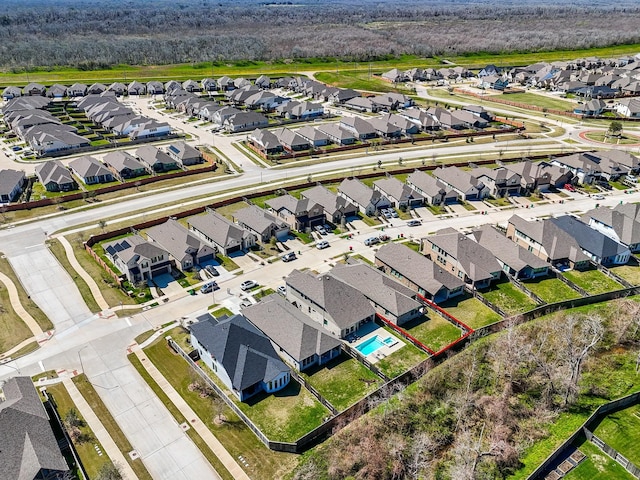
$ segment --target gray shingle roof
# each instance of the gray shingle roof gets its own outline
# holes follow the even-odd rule
[[[81,177],[84,178],[95,176],[111,175],[111,172],[99,161],[95,158],[90,156],[83,156],[73,160],[68,164],[74,172]]]
[[[191,217],[188,222],[191,227],[200,231],[218,245],[227,248],[240,244],[244,238],[253,237],[252,233],[235,224],[216,212],[212,211],[202,215]]]
[[[318,185],[308,190],[306,190],[301,194],[305,197],[320,205],[324,210],[326,212],[333,216],[337,213],[355,214],[357,211],[357,207],[342,197],[336,195],[321,185]]]
[[[586,212],[582,217],[582,221],[587,224],[593,219],[612,228],[622,243],[628,245],[640,243],[640,223],[636,220],[635,216],[628,216],[620,211],[614,210],[604,207],[600,207]]]
[[[25,178],[25,173],[21,171],[18,171],[10,169],[0,170],[0,196],[5,195],[9,195],[14,189],[16,185],[20,185],[24,182]]]
[[[165,223],[151,227],[147,231],[147,236],[172,255],[172,256],[180,261],[188,255],[187,251],[199,252],[203,247],[202,243],[196,236],[191,233],[175,219],[170,218]]]
[[[74,183],[74,181],[70,171],[57,160],[50,160],[40,164],[35,167],[35,171],[42,184],[46,185],[51,182],[61,185],[65,184]]]
[[[375,191],[356,178],[345,178],[340,184],[338,189],[341,192],[364,208],[370,204],[377,205],[382,201],[387,199],[379,191]]]
[[[68,466],[61,453],[56,439],[49,423],[47,415],[32,382],[29,377],[16,377],[7,381],[3,386],[3,390],[6,400],[0,403],[0,469],[3,478],[19,480],[32,480],[41,469],[45,469],[64,472],[68,470]]]
[[[322,207],[308,198],[298,199],[289,194],[285,194],[265,201],[265,204],[272,208],[275,212],[285,209],[297,216],[306,213],[310,216],[315,216],[323,213]]]
[[[615,256],[623,253],[629,249],[627,247],[600,232],[590,228],[590,227],[572,216],[566,215],[549,219],[545,221],[555,225],[569,234],[578,244],[581,248],[601,258]]]
[[[432,176],[422,171],[416,171],[407,176],[407,181],[414,185],[430,197],[436,196],[442,193],[446,193],[447,189]]]
[[[473,232],[473,236],[479,244],[494,254],[498,260],[516,270],[519,271],[528,266],[535,269],[538,268],[550,267],[549,264],[527,250],[521,247],[504,236],[490,225],[485,225]]]
[[[103,160],[105,164],[111,167],[118,172],[120,172],[126,168],[133,170],[137,170],[145,168],[143,164],[134,157],[128,153],[123,151],[114,151],[116,152],[111,152],[105,155]]]
[[[249,229],[263,234],[275,226],[276,230],[286,225],[284,223],[272,215],[256,205],[250,205],[247,207],[239,210],[235,212],[234,216],[238,223],[246,225]]]
[[[186,159],[201,158],[201,154],[199,150],[183,141],[178,141],[168,146],[167,149],[168,153],[178,159],[182,162]]]
[[[388,177],[374,182],[374,185],[380,189],[385,194],[396,199],[401,202],[407,201],[420,200],[420,201],[425,200],[423,196],[409,186],[403,183],[395,177]]]
[[[258,303],[242,310],[242,314],[252,323],[295,360],[300,361],[315,354],[319,356],[341,345],[340,341],[318,328],[318,324],[304,314],[297,308],[277,294],[273,294],[264,298]]]
[[[424,256],[403,245],[391,242],[380,247],[376,254],[376,258],[398,272],[403,276],[433,296],[435,296],[442,287],[451,290],[464,285],[463,281],[445,270],[439,265],[433,262]]]
[[[242,315],[236,315],[216,323],[210,320],[191,325],[191,331],[201,345],[223,366],[231,380],[234,390],[241,391],[259,382],[268,383],[282,373],[291,371],[278,356],[268,338]]]
[[[147,241],[138,235],[124,237],[124,238],[103,244],[104,250],[113,257],[119,257],[123,262],[127,263],[132,260],[137,263],[143,258],[149,259],[168,253],[163,249]]]

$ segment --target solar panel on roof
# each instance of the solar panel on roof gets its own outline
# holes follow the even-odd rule
[[[176,154],[179,153],[179,149],[176,146],[172,145],[170,147],[169,145],[169,150]]]

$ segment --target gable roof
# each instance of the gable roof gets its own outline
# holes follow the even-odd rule
[[[440,266],[423,255],[415,251],[404,245],[391,242],[380,247],[376,253],[376,258],[398,272],[404,277],[433,296],[435,296],[442,287],[451,290],[463,286],[465,282],[445,270]]]
[[[326,352],[340,346],[341,342],[318,327],[318,323],[314,321],[278,294],[275,293],[261,299],[258,303],[242,310],[243,315],[289,355],[297,361],[301,361],[315,354],[320,356]]]
[[[471,233],[476,241],[483,247],[492,252],[499,261],[518,271],[528,266],[535,269],[539,268],[550,267],[548,263],[538,257],[507,238],[490,225],[485,225]]]
[[[485,186],[476,178],[468,172],[454,166],[448,167],[440,167],[433,171],[434,177],[460,191],[465,192],[472,188],[482,188]]]
[[[424,196],[419,193],[393,176],[387,178],[381,179],[374,182],[374,185],[387,195],[396,199],[401,202],[403,201],[418,200],[424,200]]]
[[[125,263],[133,262],[138,263],[143,259],[149,259],[169,253],[162,248],[147,241],[140,236],[136,234],[103,244],[104,250],[113,258],[118,258]]]
[[[23,480],[32,480],[43,469],[57,471],[68,471],[68,466],[62,455],[56,439],[49,423],[47,414],[32,382],[30,377],[15,377],[6,381],[3,386],[5,401],[0,402],[0,463],[3,477],[8,479]]]
[[[277,377],[282,373],[291,371],[278,356],[273,347],[268,337],[252,324],[242,315],[235,315],[217,323],[212,319],[196,323],[190,326],[191,331],[198,341],[224,368],[231,381],[234,390],[241,391],[260,382],[267,383]]]
[[[40,164],[35,167],[35,171],[42,184],[46,185],[50,183],[54,183],[60,185],[75,183],[70,171],[57,160],[51,160]]]
[[[209,238],[215,243],[226,249],[241,243],[244,238],[253,237],[252,233],[235,224],[223,216],[214,211],[209,211],[204,215],[200,215],[189,218],[188,224],[195,229],[201,232]]]
[[[178,141],[171,144],[166,148],[168,153],[181,161],[185,159],[199,158],[202,156],[199,150],[190,145],[183,141]]]
[[[545,221],[554,225],[568,233],[578,244],[582,249],[600,258],[615,256],[623,253],[629,249],[622,244],[598,231],[591,228],[589,226],[572,216],[564,215],[563,216],[551,218]]]
[[[107,154],[102,158],[105,164],[111,167],[118,172],[120,172],[126,168],[131,170],[135,170],[144,169],[145,167],[143,164],[130,154],[126,152],[122,151],[115,151]]]
[[[332,216],[338,213],[355,214],[357,207],[344,198],[337,195],[330,191],[325,187],[321,185],[316,185],[316,186],[304,191],[301,195],[313,201],[321,206],[325,212],[330,214]]]
[[[235,212],[234,217],[237,222],[245,225],[252,230],[263,234],[267,231],[275,226],[275,228],[279,228],[285,224],[263,209],[257,206],[252,204]]]
[[[622,211],[605,207],[600,207],[587,211],[582,217],[582,221],[588,224],[591,219],[603,224],[613,229],[615,233],[623,244],[630,245],[640,243],[640,223],[635,216],[628,216]]]
[[[181,260],[188,255],[188,250],[192,250],[197,253],[202,247],[202,243],[196,236],[191,233],[175,219],[169,218],[165,223],[151,227],[147,231],[147,236],[159,245],[176,259]]]
[[[69,165],[76,174],[83,178],[98,176],[111,175],[111,172],[100,162],[96,158],[89,156],[83,156],[71,161]]]
[[[447,188],[435,178],[422,171],[416,170],[407,177],[407,183],[408,181],[427,195],[433,197],[440,194],[446,193]]]
[[[177,162],[173,159],[166,153],[160,150],[156,147],[151,145],[143,145],[137,149],[135,153],[140,159],[146,163],[151,166],[158,164],[167,165],[171,165]]]
[[[387,200],[379,191],[375,191],[356,178],[345,178],[339,186],[338,190],[357,203],[365,208],[368,204],[378,205],[381,200]]]
[[[268,200],[264,203],[277,212],[283,209],[287,210],[296,216],[306,213],[310,216],[320,215],[323,214],[323,210],[321,206],[307,198],[298,199],[289,194],[285,194]]]
[[[25,174],[23,171],[19,171],[11,169],[4,169],[0,171],[0,195],[8,195],[15,189],[17,185],[22,185],[25,179]]]

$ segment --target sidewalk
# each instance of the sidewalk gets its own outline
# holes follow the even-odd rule
[[[95,413],[86,401],[70,378],[64,378],[63,383],[78,410],[89,426],[111,460],[119,466],[124,480],[138,480],[138,478],[120,450]]]
[[[98,286],[93,278],[85,271],[76,258],[71,245],[64,236],[61,235],[56,237],[65,249],[66,255],[72,267],[87,284],[97,304],[103,311],[109,309],[110,307],[104,298]]]
[[[250,478],[240,466],[197,415],[152,363],[141,349],[137,348],[134,352],[139,359],[144,367],[153,379],[165,393],[186,419],[195,419],[190,422],[190,426],[195,429],[212,451],[225,466],[232,476],[238,480],[250,480]]]

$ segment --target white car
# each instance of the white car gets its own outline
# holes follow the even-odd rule
[[[246,280],[248,281],[244,281],[240,286],[241,290],[246,291],[258,286],[257,282],[256,282],[252,280]]]
[[[329,247],[330,245],[328,241],[324,240],[322,240],[316,244],[316,248],[319,249],[324,249]]]

